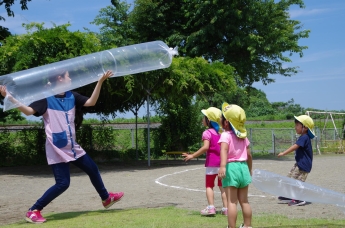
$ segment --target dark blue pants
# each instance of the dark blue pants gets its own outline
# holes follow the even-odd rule
[[[41,210],[52,201],[61,194],[69,188],[70,182],[70,163],[71,163],[78,167],[86,173],[89,177],[92,183],[102,200],[106,200],[109,195],[104,185],[97,166],[93,160],[86,154],[74,161],[67,163],[60,163],[51,165],[54,175],[56,183],[45,192],[41,198],[37,200],[37,201],[29,210]]]

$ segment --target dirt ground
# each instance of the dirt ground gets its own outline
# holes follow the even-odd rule
[[[100,164],[99,168],[104,182],[109,191],[125,191],[125,196],[121,201],[112,206],[113,209],[143,208],[173,206],[198,211],[204,208],[207,203],[204,188],[204,161],[199,159],[185,164],[182,160],[156,161],[151,161],[151,167],[148,167],[146,162],[129,165],[117,164]],[[0,168],[0,225],[17,222],[23,219],[26,212],[44,192],[55,182],[49,166],[30,167]],[[251,183],[249,191],[250,195],[249,199],[254,215],[264,213],[285,215],[291,218],[314,218],[345,219],[345,214],[334,205],[320,204],[309,204],[304,206],[290,207],[285,204],[278,204],[276,197],[257,190]],[[99,197],[85,174],[71,165],[71,184],[68,190],[47,206],[41,213],[80,211],[86,211],[99,210],[103,208]],[[315,155],[313,168],[307,179],[309,183],[341,193],[345,194],[344,181],[344,173],[345,155],[335,155],[331,156]],[[294,162],[293,157],[282,159],[254,159],[253,164],[253,169],[263,169],[286,176]],[[218,209],[222,207],[219,190],[217,190],[215,196],[215,204]]]

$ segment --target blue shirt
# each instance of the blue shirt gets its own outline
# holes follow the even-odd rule
[[[311,171],[312,167],[313,154],[311,140],[308,135],[309,134],[304,134],[299,137],[296,143],[299,147],[295,152],[295,158],[297,165],[301,170],[309,173]]]

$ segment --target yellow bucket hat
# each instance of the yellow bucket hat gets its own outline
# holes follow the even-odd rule
[[[313,131],[314,126],[314,122],[313,122],[312,118],[307,115],[301,115],[299,116],[294,116],[295,119],[301,123],[306,127],[308,128],[308,137],[309,135],[310,139],[313,139],[315,137],[315,133]]]
[[[232,104],[229,104],[225,102],[222,106],[222,113],[226,120],[228,120],[231,126],[233,131],[239,139],[240,138],[246,138],[247,136],[247,132],[244,125],[246,120],[246,116],[245,112],[240,106]]]
[[[214,107],[210,107],[207,109],[202,109],[201,112],[211,121],[218,123],[220,126],[220,122],[222,113],[220,109]]]

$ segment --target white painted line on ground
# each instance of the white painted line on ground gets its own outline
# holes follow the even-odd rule
[[[190,191],[199,192],[206,192],[205,190],[197,189],[186,188],[181,186],[177,186],[165,184],[160,182],[160,181],[166,177],[174,175],[179,174],[186,172],[200,169],[204,169],[204,167],[199,167],[201,168],[189,169],[185,170],[176,172],[169,174],[164,175],[160,177],[155,180],[155,183],[160,185],[163,186],[178,189]],[[259,197],[264,198],[267,196],[261,195],[256,195],[248,194],[248,196],[253,197]],[[221,194],[220,193],[219,191],[215,191],[213,192]]]

